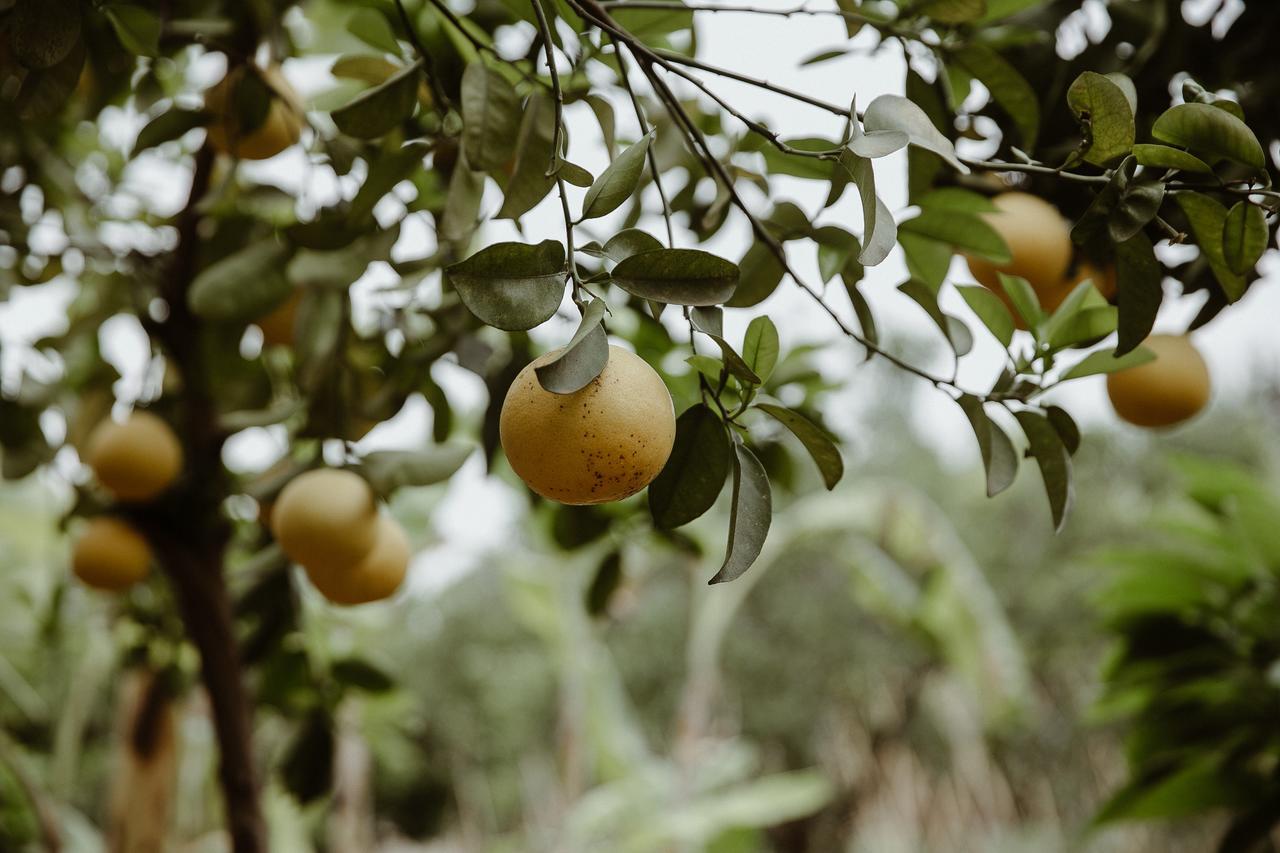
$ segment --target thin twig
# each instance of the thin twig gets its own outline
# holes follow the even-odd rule
[[[622,52],[612,34],[607,34],[613,46],[619,67],[619,75],[634,108],[641,136],[648,135],[649,129],[640,102],[630,83],[628,71]],[[669,248],[674,246],[674,240],[671,208],[661,179],[653,144],[647,149],[647,158],[652,178],[661,200]]]

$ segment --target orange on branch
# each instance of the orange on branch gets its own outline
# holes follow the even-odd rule
[[[89,435],[86,447],[85,460],[103,487],[122,501],[137,502],[150,500],[169,488],[181,472],[183,464],[183,450],[178,438],[167,422],[150,412],[134,411],[123,423],[108,419],[98,424]]]
[[[406,575],[411,555],[409,541],[402,527],[388,514],[380,514],[376,522],[375,539],[372,549],[359,561],[349,566],[332,566],[322,569],[305,565],[309,580],[329,601],[341,605],[355,605],[389,598],[399,589]]]
[[[1020,192],[1006,192],[992,199],[998,211],[981,214],[985,221],[1003,238],[1009,249],[1012,260],[1005,264],[995,264],[984,258],[966,254],[965,258],[975,279],[1000,297],[1017,317],[1000,281],[999,273],[1025,278],[1036,293],[1042,306],[1048,311],[1059,304],[1070,290],[1066,278],[1072,255],[1072,245],[1068,223],[1051,204],[1035,196]],[[1025,328],[1019,317],[1019,328]]]
[[[374,494],[364,479],[350,471],[324,468],[306,472],[294,478],[284,487],[271,509],[271,526],[280,546],[291,559],[310,569],[323,571],[346,568],[360,561],[371,551],[376,541],[378,512]]]
[[[146,539],[126,522],[112,516],[98,516],[88,520],[73,548],[72,567],[74,574],[87,585],[105,591],[119,591],[145,579],[149,573],[152,560],[152,551]]]
[[[1111,374],[1107,378],[1107,392],[1117,415],[1127,422],[1144,427],[1164,427],[1179,424],[1195,416],[1206,406],[1210,398],[1211,378],[1203,357],[1186,336],[1152,335],[1142,344],[1156,355],[1156,360]]]
[[[640,356],[610,345],[608,363],[600,375],[580,391],[562,395],[541,388],[534,369],[555,356],[550,352],[526,366],[513,381],[501,410],[500,440],[512,469],[536,493],[564,504],[595,504],[623,499],[644,489],[662,469],[674,444],[675,420],[672,398],[660,376]]]

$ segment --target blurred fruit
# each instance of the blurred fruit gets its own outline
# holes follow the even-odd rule
[[[999,279],[999,273],[1022,277],[1028,281],[1046,310],[1056,307],[1070,290],[1066,278],[1073,252],[1069,224],[1051,204],[1033,195],[1019,192],[1006,192],[992,199],[998,211],[981,215],[1005,241],[1012,257],[1008,264],[996,265],[986,259],[966,254],[966,260],[975,279],[1002,299],[1014,314],[1020,329],[1026,326],[1013,308]]]
[[[149,412],[135,411],[123,422],[108,420],[100,422],[88,436],[85,460],[101,484],[119,500],[137,502],[150,500],[170,487],[183,469],[183,450],[178,438],[167,422]]]
[[[271,158],[298,142],[303,124],[303,111],[300,99],[276,66],[258,70],[237,64],[224,78],[205,92],[205,109],[213,116],[208,127],[209,141],[217,150],[241,159],[260,160]],[[265,88],[268,101],[264,115],[255,126],[242,126],[243,101],[250,99],[244,94],[254,83],[248,76],[253,74]]]
[[[661,471],[672,449],[676,429],[672,399],[660,376],[642,359],[626,350],[610,345],[608,363],[600,375],[580,391],[565,395],[551,393],[539,385],[534,369],[554,357],[555,352],[544,355],[521,370],[508,391],[500,416],[500,439],[511,467],[529,487],[542,496],[567,504],[592,504],[618,500],[639,492]]]
[[[273,531],[283,550],[292,560],[312,570],[327,571],[347,568],[365,558],[376,542],[378,513],[374,494],[364,479],[350,471],[326,468],[309,471],[294,478],[281,491],[271,510]]]
[[[85,584],[104,591],[119,591],[147,578],[152,560],[152,552],[145,538],[126,522],[112,516],[98,516],[88,520],[74,546],[72,558],[73,573]]]
[[[1211,379],[1205,360],[1186,336],[1152,335],[1142,344],[1156,355],[1157,360],[1111,374],[1107,378],[1107,390],[1112,404],[1119,417],[1135,425],[1145,427],[1164,427],[1182,423],[1199,413],[1209,402],[1211,387]]]
[[[410,545],[403,529],[390,515],[382,514],[377,517],[375,539],[372,549],[357,563],[343,567],[332,567],[325,569],[306,566],[308,576],[314,586],[331,602],[341,605],[356,605],[391,597],[404,581],[411,555]]]

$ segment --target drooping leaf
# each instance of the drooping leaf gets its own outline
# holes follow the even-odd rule
[[[1084,131],[1087,144],[1083,156],[1085,161],[1095,165],[1104,166],[1130,153],[1136,138],[1134,110],[1124,90],[1112,78],[1087,70],[1075,79],[1067,93],[1068,104]]]
[[[766,403],[757,403],[755,407],[767,413],[794,434],[800,441],[818,467],[828,490],[832,490],[843,476],[843,461],[835,442],[822,430],[810,420],[794,410],[778,405]]]
[[[585,387],[603,371],[609,359],[608,338],[602,325],[606,306],[602,300],[596,299],[589,302],[577,330],[571,339],[554,358],[535,368],[537,379],[542,388],[553,393],[562,394],[571,394]]]
[[[898,95],[886,94],[876,98],[867,106],[863,119],[863,125],[868,134],[894,131],[906,134],[910,144],[931,152],[942,158],[961,174],[966,174],[970,171],[957,157],[954,146],[937,128],[922,108],[909,99]]]
[[[1138,346],[1150,333],[1163,298],[1163,268],[1154,253],[1154,247],[1146,234],[1140,232],[1128,240],[1116,246],[1117,300],[1119,311],[1116,355],[1123,355]]]
[[[968,329],[955,318],[949,316],[938,305],[936,292],[915,279],[910,279],[899,286],[898,290],[909,297],[928,313],[948,341],[957,356],[963,356],[971,350],[973,341]]]
[[[587,613],[594,617],[602,616],[607,612],[610,601],[620,585],[623,578],[621,555],[620,551],[616,549],[609,552],[603,559],[597,568],[591,583],[585,593],[584,602]]]
[[[1062,374],[1062,382],[1094,375],[1111,373],[1144,364],[1154,360],[1155,356],[1149,349],[1138,347],[1119,357],[1109,350],[1101,350],[1090,354]]]
[[[1262,209],[1243,199],[1229,210],[1224,224],[1223,245],[1224,260],[1231,272],[1237,275],[1244,275],[1253,269],[1265,252],[1269,235],[1265,216]]]
[[[324,711],[316,711],[308,715],[287,749],[280,766],[280,771],[285,787],[299,803],[306,804],[328,793],[332,783],[334,756],[334,741],[331,717]]]
[[[778,287],[785,273],[784,266],[768,244],[763,241],[757,241],[752,244],[739,263],[740,279],[732,297],[724,304],[728,307],[753,307],[768,298]]]
[[[761,384],[767,382],[777,362],[780,350],[778,331],[772,321],[766,314],[754,318],[749,324],[744,336],[742,356],[748,367],[759,377]]]
[[[547,174],[554,152],[554,101],[549,94],[536,90],[525,103],[515,143],[515,159],[512,175],[504,187],[504,202],[496,217],[518,219],[539,203],[555,185],[555,177]]]
[[[864,233],[862,238],[863,248],[858,261],[866,266],[875,266],[885,259],[897,243],[897,227],[892,214],[877,195],[872,161],[847,152],[841,156],[840,164],[846,168],[858,188],[863,207]]]
[[[957,290],[970,308],[1003,346],[1007,347],[1011,344],[1015,328],[1015,322],[1006,305],[988,288],[977,286],[957,286]]]
[[[1071,465],[1070,456],[1060,435],[1044,414],[1029,409],[1014,413],[1028,440],[1031,453],[1039,466],[1049,502],[1055,530],[1061,530],[1072,505],[1074,492],[1071,476]]]
[[[1195,103],[1177,104],[1158,118],[1152,128],[1152,134],[1157,140],[1187,149],[1210,160],[1226,159],[1260,171],[1266,169],[1266,159],[1264,151],[1253,131],[1240,119],[1228,112],[1207,104]]]
[[[650,132],[619,154],[591,185],[584,198],[581,219],[585,220],[606,215],[620,206],[634,193],[644,169],[648,148],[654,137],[654,131]]]
[[[649,508],[656,526],[662,529],[673,529],[700,517],[714,504],[729,473],[733,454],[725,425],[713,410],[701,402],[689,408],[677,419],[675,440],[671,455],[663,469],[650,485],[648,491]]]
[[[364,139],[373,139],[384,135],[412,115],[417,104],[417,95],[422,72],[421,62],[416,62],[380,84],[362,92],[346,105],[332,112],[331,117],[340,130],[349,136]]]
[[[932,290],[935,294],[939,292],[949,273],[955,252],[951,245],[910,230],[902,230],[898,236],[898,241],[902,248],[908,270],[912,277]]]
[[[724,303],[732,296],[738,283],[739,270],[736,264],[701,250],[679,248],[675,249],[661,248],[629,256],[615,266],[611,275],[615,284],[635,296],[663,303],[696,306],[710,306]]]
[[[423,450],[386,450],[369,453],[361,461],[360,472],[370,484],[376,493],[385,497],[404,487],[415,487],[433,485],[447,480],[453,476],[475,449],[472,445],[457,443],[447,443],[429,447]]]
[[[1081,443],[1081,435],[1077,424],[1070,414],[1059,406],[1048,406],[1045,411],[1047,418],[1058,434],[1069,455],[1075,455]]]
[[[563,158],[560,162],[559,176],[572,185],[582,188],[589,188],[595,179],[588,170]]]
[[[825,284],[843,271],[851,259],[855,259],[861,252],[861,243],[854,235],[839,227],[828,225],[816,229],[812,236],[817,246],[817,258],[820,277]]]
[[[188,304],[196,315],[205,319],[222,321],[247,320],[258,317],[280,303],[290,293],[291,285],[284,275],[285,266],[293,251],[292,245],[272,239],[258,241],[241,250],[221,259],[200,272],[193,281],[188,292]]]
[[[954,57],[961,67],[984,85],[994,99],[1013,120],[1021,135],[1023,148],[1028,151],[1035,150],[1040,124],[1040,100],[1035,91],[1022,75],[1010,63],[988,46],[972,41],[955,53]]]
[[[993,497],[1008,488],[1015,480],[1018,468],[1018,456],[1008,436],[986,413],[981,399],[964,393],[956,401],[968,419],[977,439],[986,475],[987,497]]]
[[[755,561],[761,553],[772,518],[772,500],[770,486],[765,470],[755,455],[743,443],[735,442],[734,446],[731,514],[725,562],[709,582],[713,584],[728,582],[740,577]]]
[[[462,77],[460,103],[463,125],[463,144],[472,167],[480,171],[495,172],[505,168],[512,155],[521,121],[520,99],[511,83],[500,73],[482,61],[474,61],[467,65]],[[541,165],[545,172],[550,166],[550,159]]]
[[[457,290],[466,307],[486,324],[506,331],[525,330],[541,324],[554,314],[563,297],[567,275],[563,245],[552,239],[536,245],[513,242],[498,243],[484,249],[464,261],[446,268],[445,277]]]
[[[695,309],[690,314],[690,319],[695,328],[712,339],[720,349],[724,365],[730,374],[744,384],[759,386],[762,382],[735,348],[720,334],[722,325],[719,315],[715,314],[715,321],[709,324],[700,315],[700,309]]]
[[[858,156],[873,159],[887,156],[907,147],[910,141],[909,136],[904,132],[893,130],[870,131],[851,139],[848,145],[848,149]]]
[[[1177,193],[1176,199],[1188,221],[1193,235],[1228,300],[1233,303],[1243,295],[1245,288],[1245,278],[1233,271],[1227,261],[1223,242],[1228,211],[1221,203],[1205,194],[1196,192]]]

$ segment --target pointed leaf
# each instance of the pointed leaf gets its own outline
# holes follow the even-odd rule
[[[656,526],[662,529],[674,529],[702,516],[715,502],[731,469],[732,450],[725,425],[710,407],[696,403],[677,418],[675,441],[671,455],[663,469],[650,485],[648,491],[649,508]]]
[[[422,66],[420,61],[406,68],[379,85],[362,92],[346,105],[332,112],[331,116],[340,131],[349,136],[364,139],[372,139],[384,135],[412,115],[416,106]]]
[[[768,316],[762,315],[751,320],[745,333],[742,354],[744,360],[750,369],[759,377],[762,384],[768,381],[777,362],[780,350],[778,333],[774,324]]]
[[[1027,281],[1020,277],[999,273],[1000,282],[1015,309],[1030,329],[1035,330],[1045,319],[1045,315],[1035,291]]]
[[[1228,300],[1233,303],[1243,295],[1245,288],[1244,278],[1231,269],[1226,258],[1223,240],[1226,231],[1227,209],[1215,199],[1198,192],[1185,192],[1177,194],[1176,199],[1188,221],[1193,235]]]
[[[1003,346],[1007,347],[1011,344],[1015,329],[1015,322],[1006,305],[988,288],[977,286],[957,286],[958,291],[970,308]]]
[[[468,160],[475,170],[490,172],[504,170],[512,156],[522,116],[520,99],[514,88],[501,73],[491,68],[482,61],[473,61],[466,67],[461,80],[460,104],[463,123],[463,141]],[[549,159],[541,165],[545,172],[551,164]]]
[[[1259,171],[1266,170],[1266,159],[1264,151],[1253,131],[1240,119],[1228,112],[1211,105],[1199,103],[1183,103],[1171,108],[1158,118],[1152,128],[1152,134],[1157,140],[1188,149],[1210,160],[1227,159]]]
[[[1237,275],[1244,275],[1253,269],[1267,248],[1268,230],[1265,216],[1262,209],[1243,199],[1232,207],[1228,213],[1224,225],[1223,245],[1224,259],[1228,268]]]
[[[829,436],[809,419],[791,409],[777,405],[759,402],[755,407],[770,415],[795,435],[805,448],[818,467],[828,491],[833,489],[843,476],[843,462],[837,446]]]
[[[1061,437],[1045,415],[1031,410],[1025,410],[1014,413],[1028,440],[1031,453],[1038,463],[1049,502],[1055,530],[1061,531],[1073,501],[1074,492],[1071,476],[1070,456]]]
[[[603,247],[603,254],[612,261],[618,263],[633,255],[663,249],[662,243],[650,234],[639,229],[630,228],[619,232],[607,241]]]
[[[738,267],[731,262],[701,250],[664,248],[643,252],[627,257],[615,266],[612,272],[612,279],[619,287],[636,296],[660,302],[693,306],[706,306],[722,304],[732,296],[737,285],[739,272]]]
[[[190,110],[173,107],[151,119],[142,129],[137,136],[130,155],[135,157],[144,150],[181,137],[192,129],[205,126],[210,118],[210,114],[202,110]]]
[[[954,146],[938,129],[922,108],[909,99],[898,95],[886,94],[876,98],[868,105],[863,118],[863,125],[868,134],[887,131],[898,131],[906,134],[910,144],[931,152],[941,157],[960,173],[966,174],[970,171],[957,157]]]
[[[1008,264],[1012,257],[1007,243],[986,220],[977,215],[959,212],[924,208],[919,215],[902,223],[898,231],[918,234],[946,244],[969,253],[982,256],[997,264]]]
[[[733,485],[730,524],[725,562],[709,583],[714,584],[732,581],[748,570],[761,553],[772,518],[772,503],[770,485],[765,470],[755,455],[742,444],[735,441],[733,463]]]
[[[221,259],[200,272],[193,281],[187,295],[191,311],[203,319],[222,321],[249,320],[266,313],[283,301],[291,291],[291,285],[284,275],[286,263],[294,251],[291,245],[271,239],[256,242],[241,250]]]
[[[1040,124],[1040,99],[1026,79],[1005,59],[989,47],[977,42],[971,42],[955,53],[955,58],[962,67],[988,89],[994,99],[1013,120],[1020,132],[1024,149],[1029,151],[1035,150]]]
[[[964,393],[956,401],[970,422],[978,442],[986,476],[988,497],[993,497],[1008,488],[1015,480],[1018,468],[1018,457],[1010,440],[1001,428],[988,417],[980,399]]]
[[[571,339],[554,358],[534,369],[541,388],[556,394],[571,394],[587,386],[602,372],[608,362],[609,352],[608,339],[603,326],[605,307],[603,300],[596,299],[589,302],[577,330]]]
[[[1212,168],[1197,157],[1180,149],[1158,144],[1135,144],[1132,150],[1139,165],[1156,168],[1174,169],[1187,172],[1207,174],[1212,172]]]
[[[619,154],[589,188],[584,199],[581,219],[585,220],[606,215],[620,206],[634,193],[644,169],[648,148],[654,137],[654,130],[650,132]]]
[[[1107,374],[1142,365],[1154,360],[1155,356],[1148,348],[1138,347],[1117,358],[1110,350],[1101,350],[1090,354],[1062,374],[1061,381],[1067,381],[1100,374]]]
[[[524,107],[514,147],[515,159],[512,174],[504,188],[504,202],[497,215],[501,219],[518,219],[539,203],[555,185],[555,178],[546,174],[554,153],[554,102],[549,94],[536,90],[528,99]]]

